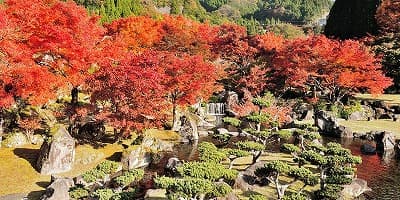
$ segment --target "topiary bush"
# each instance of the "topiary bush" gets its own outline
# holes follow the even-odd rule
[[[70,187],[69,194],[70,198],[73,199],[84,199],[89,196],[89,191],[82,186],[76,186],[71,188]]]
[[[82,175],[83,180],[88,183],[90,183],[94,182],[99,179],[103,179],[108,175],[103,172],[97,169],[93,169],[88,171],[83,174]]]
[[[130,190],[132,191],[126,191],[118,193],[113,195],[110,200],[130,200],[135,199],[136,191],[134,190]]]
[[[199,160],[204,162],[208,162],[219,163],[223,160],[227,158],[227,155],[223,152],[219,151],[217,147],[212,143],[208,142],[203,142],[199,144],[198,148],[199,156]]]
[[[241,120],[237,119],[238,118],[228,117],[224,117],[223,120],[223,122],[231,125],[235,127],[239,127],[241,124]]]
[[[107,174],[111,174],[117,172],[117,171],[120,166],[121,165],[117,162],[107,160],[105,161],[104,161],[98,165],[97,165],[96,169],[98,169],[98,170],[103,172]]]
[[[90,195],[91,197],[96,199],[99,200],[110,200],[115,194],[113,190],[111,189],[98,189]]]
[[[88,171],[83,174],[82,173],[82,178],[83,178],[85,182],[90,183],[94,182],[99,179],[103,179],[108,175],[112,174],[118,171],[120,164],[116,162],[106,160],[96,166],[95,168]]]
[[[258,194],[254,194],[250,196],[249,199],[250,200],[267,200],[267,199],[264,195]]]
[[[134,170],[127,171],[122,174],[122,175],[117,177],[113,180],[118,186],[123,187],[129,186],[132,183],[138,181],[142,179],[144,175],[144,170],[142,169],[132,169]]]
[[[212,181],[216,181],[222,179],[229,181],[236,179],[238,173],[236,170],[226,169],[223,165],[218,163],[204,162],[188,162],[177,168],[177,170],[182,177],[188,177],[206,179]]]

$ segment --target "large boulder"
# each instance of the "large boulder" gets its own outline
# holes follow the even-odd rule
[[[174,176],[178,175],[177,167],[181,166],[183,163],[179,158],[173,157],[171,158],[169,158],[165,167],[164,168],[165,174],[169,175],[170,176]]]
[[[333,134],[339,125],[337,120],[336,118],[325,111],[321,110],[322,111],[319,111],[315,114],[314,119],[315,124],[321,132],[325,133],[326,134]]]
[[[341,198],[339,199],[353,199],[358,197],[362,194],[367,191],[371,191],[371,187],[370,189],[367,185],[367,181],[363,180],[364,179],[355,178],[352,182],[352,183],[348,185],[344,185],[341,194]]]
[[[10,148],[18,147],[24,145],[29,144],[29,142],[25,134],[21,132],[14,132],[9,134],[8,134],[2,142],[2,146]]]
[[[228,91],[230,92],[227,92],[225,97],[226,99],[226,103],[225,101],[226,106],[225,111],[228,115],[233,117],[238,115],[237,114],[233,109],[233,105],[234,106],[239,104],[239,97],[237,93],[232,91]]]
[[[375,155],[376,153],[376,148],[369,144],[363,144],[360,148],[361,152],[366,155]]]
[[[197,124],[194,120],[187,116],[183,116],[180,120],[182,125],[178,132],[179,132],[182,137],[188,141],[198,140],[199,136],[198,135]]]
[[[41,147],[39,157],[37,161],[37,168],[40,173],[46,175],[59,173],[66,172],[72,169],[73,164],[75,156],[75,141],[68,132],[64,126],[60,125],[54,128],[51,139],[44,142]]]
[[[361,121],[365,121],[371,119],[375,117],[375,112],[370,106],[362,105],[362,110],[360,111],[356,111],[350,114],[347,119],[350,120]]]
[[[41,196],[40,200],[66,200],[70,199],[69,194],[69,189],[74,186],[74,182],[73,179],[69,178],[56,178],[46,189],[46,191],[42,197]]]
[[[299,113],[298,119],[301,120],[313,120],[314,116],[314,110],[312,105],[306,104],[302,104],[304,105],[299,106],[297,110],[298,115]]]
[[[394,149],[396,144],[394,135],[392,133],[384,131],[376,134],[375,135],[376,146],[378,151],[382,151],[383,152],[387,150],[392,150]]]
[[[349,127],[346,127],[341,125],[335,129],[335,133],[337,137],[344,138],[351,138],[355,137],[352,135],[354,135],[352,131]]]
[[[122,154],[121,161],[124,170],[129,170],[137,168],[146,167],[152,162],[152,159],[151,152],[149,152],[141,145],[136,145],[124,150]]]

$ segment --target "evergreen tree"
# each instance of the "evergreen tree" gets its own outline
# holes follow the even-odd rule
[[[330,12],[325,29],[325,35],[330,36],[336,37],[342,39],[346,39],[365,36],[369,33],[374,35],[377,31],[377,25],[376,21],[375,16],[376,11],[379,4],[379,0],[354,0],[350,1],[346,0],[336,0]]]

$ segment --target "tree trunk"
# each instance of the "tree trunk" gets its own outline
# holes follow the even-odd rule
[[[299,136],[301,148],[302,151],[305,151],[304,138],[304,136],[302,135]]]
[[[178,125],[176,124],[178,120],[177,118],[176,120],[177,115],[176,114],[176,106],[177,108],[176,103],[176,102],[174,99],[172,102],[173,106],[172,113],[172,119],[173,117],[172,125],[171,129],[174,131],[178,131],[177,129]]]
[[[76,87],[74,87],[71,91],[71,103],[73,106],[77,106],[78,104],[78,99],[79,89]]]
[[[3,128],[4,120],[2,117],[0,120],[0,148],[1,146],[2,142]]]
[[[276,187],[276,190],[278,195],[278,199],[280,200],[282,199],[284,195],[284,190],[282,193],[283,185],[282,187],[279,183],[279,172],[274,178],[274,183]]]
[[[254,163],[258,162],[259,157],[262,155],[263,151],[257,151],[259,152],[254,152],[253,155],[252,164],[256,164]]]
[[[321,190],[325,189],[325,183],[326,175],[325,174],[326,168],[323,168],[320,173],[320,184]]]
[[[229,169],[232,169],[233,167],[234,161],[239,157],[234,157],[236,158],[230,159]]]
[[[257,125],[257,132],[260,132],[261,130],[261,123],[257,123],[256,127]]]

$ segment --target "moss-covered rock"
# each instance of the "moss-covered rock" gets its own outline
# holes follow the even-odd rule
[[[21,132],[15,132],[8,134],[2,142],[2,145],[0,146],[11,148],[17,147],[28,144],[29,142],[26,136],[26,135]]]

